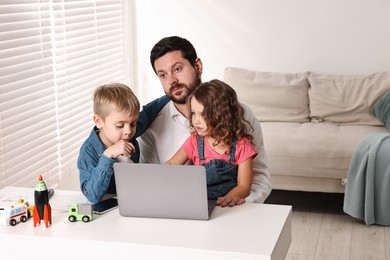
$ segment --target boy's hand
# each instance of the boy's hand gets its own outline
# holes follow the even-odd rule
[[[114,159],[118,157],[119,156],[127,156],[135,151],[135,148],[133,144],[132,143],[121,140],[119,142],[109,147],[105,150],[103,154],[108,157]]]

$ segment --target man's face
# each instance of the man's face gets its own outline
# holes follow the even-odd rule
[[[200,85],[201,81],[202,65],[199,58],[195,63],[195,67],[191,66],[188,60],[182,57],[181,51],[174,51],[168,53],[161,57],[155,60],[155,67],[156,73],[159,78],[165,92],[168,97],[175,103],[181,104],[185,104],[187,97]]]

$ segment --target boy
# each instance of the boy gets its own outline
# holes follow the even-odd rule
[[[77,165],[80,173],[80,186],[83,193],[91,203],[96,203],[102,200],[103,196],[107,193],[116,193],[116,189],[113,171],[113,163],[117,162],[120,156],[131,156],[131,160],[137,164],[139,161],[139,147],[136,138],[142,134],[150,125],[159,112],[167,103],[170,100],[164,96],[151,102],[140,112],[140,103],[130,88],[123,84],[117,83],[113,83],[98,87],[95,91],[93,96],[94,108],[94,116],[93,118],[95,125],[88,138],[81,147]]]

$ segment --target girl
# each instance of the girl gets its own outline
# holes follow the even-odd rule
[[[248,133],[247,128],[248,123],[243,118],[243,109],[238,102],[236,93],[230,86],[223,82],[218,80],[211,80],[213,81],[203,83],[188,97],[187,102],[190,108],[190,118],[191,135],[171,159],[166,162],[168,164],[185,164],[188,160],[192,161],[194,165],[201,165],[206,168],[208,191],[208,200],[217,200],[217,205],[224,206],[232,206],[239,205],[245,202],[245,198],[249,195],[252,182],[253,166],[253,158],[258,154],[252,142],[253,137]]]

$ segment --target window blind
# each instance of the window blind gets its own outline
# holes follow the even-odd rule
[[[65,176],[78,174],[76,163],[80,146],[87,137],[93,126],[92,93],[97,86],[113,81],[129,83],[125,68],[128,59],[124,23],[124,5],[122,1],[98,1],[22,0],[18,1],[6,0],[0,2],[0,121],[0,188],[7,186],[19,186],[34,187],[38,176],[42,175],[47,185],[54,186]]]

